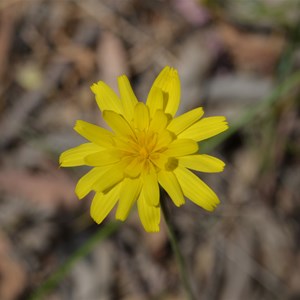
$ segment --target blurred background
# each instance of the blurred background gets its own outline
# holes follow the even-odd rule
[[[186,259],[193,288],[198,299],[213,300],[300,299],[300,206],[299,197],[300,175],[300,121],[299,117],[300,77],[300,0],[228,0],[222,1],[174,0],[0,0],[0,275],[0,299],[100,300],[111,299],[185,299],[163,220],[160,234],[144,233],[135,210],[124,224],[109,223],[114,219],[113,214],[99,227],[89,217],[90,196],[80,202],[74,194],[75,184],[88,168],[59,169],[58,157],[61,152],[84,141],[71,129],[78,119],[102,125],[101,116],[89,87],[94,81],[103,80],[116,90],[116,76],[127,73],[139,99],[144,101],[156,75],[166,64],[178,68],[182,85],[181,112],[203,105],[207,116],[224,115],[229,119],[230,131],[200,145],[200,150],[220,157],[228,164],[222,174],[199,174],[219,195],[222,204],[211,215],[190,202],[179,209],[170,204],[178,241]]]

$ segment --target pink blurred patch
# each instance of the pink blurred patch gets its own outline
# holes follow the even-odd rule
[[[194,25],[200,26],[205,24],[210,20],[210,16],[207,10],[201,5],[197,3],[193,0],[173,0],[175,9],[190,23]]]

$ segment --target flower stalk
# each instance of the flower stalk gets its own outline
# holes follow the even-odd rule
[[[196,300],[196,298],[192,290],[191,283],[189,278],[185,261],[180,249],[176,236],[173,222],[172,221],[167,207],[166,198],[164,194],[161,198],[161,208],[165,221],[167,228],[168,235],[170,240],[171,246],[176,259],[177,264],[180,277],[182,283],[185,290],[187,299],[190,300]]]

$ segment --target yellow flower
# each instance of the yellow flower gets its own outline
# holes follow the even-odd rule
[[[201,107],[196,108],[179,116],[175,117],[180,101],[180,82],[177,70],[167,66],[163,69],[154,82],[148,96],[146,104],[138,101],[132,89],[128,79],[125,75],[119,77],[118,82],[120,97],[115,94],[111,88],[101,81],[92,85],[91,89],[96,96],[96,100],[104,119],[113,131],[79,120],[74,127],[76,132],[86,138],[89,142],[63,152],[60,157],[60,166],[65,167],[85,165],[94,167],[78,181],[75,192],[80,199],[84,197],[91,191],[95,191],[90,210],[92,217],[99,225],[118,202],[116,213],[116,219],[125,220],[136,201],[139,215],[142,223],[146,231],[151,232],[159,231],[160,215],[160,186],[166,191],[176,206],[180,206],[185,203],[185,197],[208,211],[212,211],[219,202],[218,197],[207,185],[188,169],[204,172],[222,172],[225,163],[214,157],[203,154],[198,154],[198,142],[211,137],[225,131],[228,127],[225,117],[221,116],[202,118],[204,113]]]

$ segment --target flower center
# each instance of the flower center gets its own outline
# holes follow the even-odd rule
[[[169,145],[176,137],[169,131],[166,128],[168,122],[167,117],[163,112],[158,111],[154,118],[144,124],[140,119],[140,124],[136,121],[134,119],[130,125],[132,131],[127,135],[122,136],[118,135],[114,138],[115,146],[119,151],[118,155],[123,164],[123,167],[125,176],[134,177],[138,176],[143,173],[146,174],[153,171],[158,171],[161,169],[172,170],[177,167],[178,163],[177,160],[170,157],[167,152]]]
[[[146,159],[150,158],[149,157],[149,154],[146,148],[145,147],[141,147],[140,151],[139,152],[139,153],[141,157],[141,158]]]
[[[151,155],[154,151],[155,146],[156,146],[157,139],[156,136],[158,135],[152,132],[138,131],[136,133],[136,142],[135,140],[136,146],[136,150],[137,148],[136,155],[138,155],[141,159],[142,160],[149,160]]]

